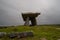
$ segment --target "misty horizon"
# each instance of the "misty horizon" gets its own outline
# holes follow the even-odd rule
[[[60,24],[60,0],[0,0],[0,25],[23,25],[24,23],[23,19],[21,14],[24,12],[38,12],[42,14],[40,15],[35,19],[37,19],[37,23],[38,25],[43,24]]]

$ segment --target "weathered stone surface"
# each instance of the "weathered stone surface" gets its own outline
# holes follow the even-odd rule
[[[39,13],[35,13],[29,12],[31,13],[27,12],[29,13],[22,13],[23,20],[26,21],[26,18],[29,17],[36,17],[41,14]]]
[[[24,37],[23,33],[18,33],[17,38],[24,38]]]
[[[20,38],[31,37],[33,37],[33,32],[21,32],[23,33],[18,33],[18,36],[16,37]]]
[[[6,34],[6,32],[0,32],[0,38],[4,37]]]
[[[33,32],[27,32],[27,36],[29,37],[33,37],[33,35],[34,37]]]
[[[33,26],[37,25],[36,21],[36,17],[41,14],[39,13],[34,13],[31,12],[27,13],[22,13],[23,20],[25,21],[25,24],[23,24],[28,26],[29,24],[29,20],[31,21],[31,25],[29,26]],[[28,19],[28,18],[29,18],[30,19]]]
[[[36,19],[37,18],[33,17],[29,19],[31,19],[31,25],[29,26],[31,26],[37,25]]]
[[[10,38],[14,38],[17,37],[16,33],[9,33],[7,36]]]
[[[29,27],[29,17],[27,17],[24,25],[28,25]]]
[[[4,37],[5,36],[6,36],[12,39],[17,37],[18,38],[22,38],[29,37],[33,37],[33,35],[34,37],[33,32],[12,32],[12,33],[0,32],[0,38]]]

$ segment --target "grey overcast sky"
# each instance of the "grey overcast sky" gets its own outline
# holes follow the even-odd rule
[[[24,23],[24,22],[21,15],[22,12],[40,12],[42,14],[40,15],[35,19],[37,19],[37,23],[38,25],[43,24],[60,24],[60,0],[0,0],[0,25],[23,25]]]

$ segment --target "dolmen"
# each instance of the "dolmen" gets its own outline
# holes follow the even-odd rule
[[[24,25],[27,26],[33,26],[37,25],[36,17],[42,13],[37,13],[29,12],[25,12],[27,13],[22,13],[22,16],[24,23],[25,21]],[[31,24],[29,24],[29,21],[31,21]]]

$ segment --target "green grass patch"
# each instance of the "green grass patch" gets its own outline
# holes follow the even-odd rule
[[[6,33],[13,32],[19,32],[32,31],[34,33],[34,37],[32,38],[27,37],[29,38],[23,38],[19,40],[40,40],[40,38],[46,38],[48,40],[56,40],[60,38],[60,26],[55,25],[57,26],[51,25],[52,26],[48,25],[44,25],[46,26],[42,25],[40,26],[31,26],[33,27],[25,26],[19,26],[13,27],[9,27],[5,29],[0,29],[0,32],[8,32]],[[6,38],[1,38],[4,40]],[[8,38],[5,40],[10,40]],[[16,40],[18,39],[13,39]]]

